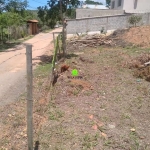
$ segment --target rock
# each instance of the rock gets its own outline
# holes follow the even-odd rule
[[[116,127],[115,124],[110,124],[107,126],[111,129],[114,129]]]

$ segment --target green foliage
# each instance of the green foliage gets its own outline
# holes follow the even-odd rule
[[[44,6],[40,7],[42,6],[38,7],[38,13],[37,11],[38,16],[42,22],[43,23],[43,27],[47,21],[47,10],[48,10],[47,6],[42,7]]]
[[[5,7],[5,0],[0,0],[0,13],[2,13],[4,11]]]
[[[49,27],[46,25],[45,25],[41,27],[41,30],[44,31],[49,30]]]
[[[107,7],[108,6],[110,6],[111,0],[106,0]]]
[[[91,0],[86,0],[85,3],[87,4],[100,5],[104,5],[100,2],[96,2]]]
[[[39,21],[39,26],[41,25],[41,21],[39,17],[38,16],[37,11],[26,10],[26,9],[28,6],[28,1],[26,0],[0,0],[0,43],[4,43],[7,41],[16,39],[21,38],[25,38],[25,35],[26,37],[28,33],[27,28],[27,20],[30,20],[35,19]]]
[[[19,13],[27,8],[28,4],[27,0],[22,1],[20,0],[9,0],[7,4],[6,2],[5,11],[13,11]]]
[[[60,10],[60,1],[58,0],[49,0],[47,3],[48,7],[46,6],[42,7],[38,7],[38,16],[41,20],[43,24],[43,26],[46,25],[50,26],[52,29],[56,25],[57,21],[61,21]],[[75,9],[80,3],[80,1],[78,0],[62,0],[62,11],[63,15],[69,18],[75,18]]]
[[[128,22],[135,27],[136,27],[137,23],[139,23],[141,21],[142,17],[140,16],[133,15],[129,18]]]
[[[75,19],[76,17],[76,10],[72,8],[72,10],[70,7],[68,10],[67,8],[66,15],[69,19]]]
[[[18,13],[21,12],[23,10],[25,10],[27,8],[28,4],[27,0],[22,0],[24,1],[20,0],[0,0],[0,13],[4,12],[3,11],[7,12],[10,11],[8,12],[13,11]]]

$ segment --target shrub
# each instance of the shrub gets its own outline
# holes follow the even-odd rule
[[[49,30],[47,29],[51,28],[46,25],[44,25],[41,29],[42,31]]]
[[[133,15],[129,18],[128,22],[135,27],[136,27],[137,23],[139,23],[141,21],[142,17],[140,16]]]

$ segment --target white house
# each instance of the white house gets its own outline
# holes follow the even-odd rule
[[[143,13],[150,12],[150,0],[111,0],[111,9],[118,9],[125,10],[125,12],[130,13]]]
[[[97,9],[107,9],[109,8],[104,5],[97,5],[87,4],[83,4],[82,7],[83,8]]]

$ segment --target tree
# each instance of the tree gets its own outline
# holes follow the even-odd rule
[[[38,16],[41,20],[43,22],[43,26],[46,22],[47,25],[51,26],[52,29],[55,25],[57,21],[61,21],[60,10],[60,0],[49,0],[47,3],[48,7],[46,6],[44,7],[38,7]],[[78,5],[80,5],[80,1],[78,0],[62,0],[62,12],[64,16],[67,16],[73,18],[71,17],[75,16],[75,10],[73,9],[77,8]],[[46,9],[44,8],[46,7]],[[47,8],[49,7],[49,9]]]
[[[137,23],[139,23],[141,21],[142,17],[140,16],[133,15],[129,18],[128,22],[135,27],[136,27]]]
[[[91,0],[86,0],[85,3],[87,4],[100,5],[104,5],[102,3],[93,1]]]
[[[45,25],[47,14],[48,9],[47,6],[41,7],[42,6],[38,7],[38,16],[41,20],[43,24],[43,27]]]
[[[28,5],[28,4],[27,0],[22,1],[20,0],[9,0],[5,7],[5,11],[11,11],[19,13],[20,12],[26,9]]]
[[[0,13],[2,13],[4,11],[5,7],[5,0],[0,0]]]
[[[106,0],[106,5],[109,6],[110,6],[111,2],[111,0]]]

